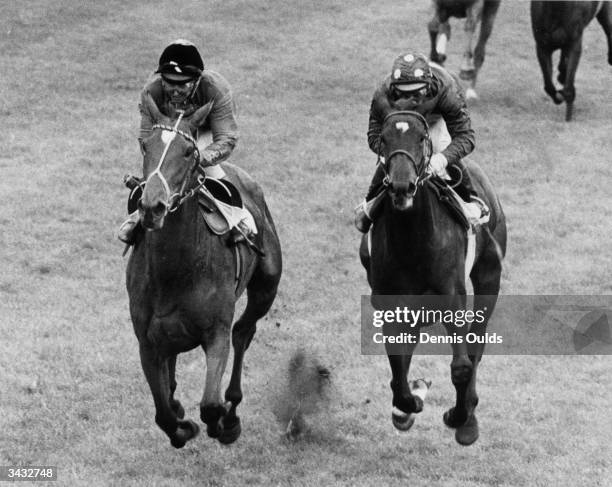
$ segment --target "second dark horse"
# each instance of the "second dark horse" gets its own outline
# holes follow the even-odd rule
[[[612,65],[612,6],[610,2],[594,1],[531,1],[531,20],[533,33],[536,43],[537,56],[543,76],[545,92],[549,95],[556,104],[566,103],[566,121],[571,121],[573,114],[573,107],[576,94],[574,85],[575,77],[582,50],[582,43],[583,31],[595,16],[603,29],[607,38],[608,50],[608,63]],[[552,54],[559,48],[561,52],[558,67],[558,75],[557,80],[562,86],[561,90],[556,89],[552,79]]]
[[[422,300],[424,295],[436,295],[437,302],[447,310],[461,310],[466,308],[466,279],[468,235],[464,227],[457,221],[440,201],[432,187],[426,182],[431,142],[427,122],[419,113],[410,111],[390,112],[383,123],[380,144],[386,161],[387,187],[382,213],[375,221],[371,230],[371,250],[368,249],[368,234],[362,238],[360,253],[362,263],[366,270],[374,307],[388,299]],[[474,290],[474,309],[485,310],[485,321],[474,332],[484,336],[486,325],[495,307],[500,287],[501,266],[506,247],[506,227],[504,213],[492,185],[483,171],[474,163],[468,163],[467,168],[479,193],[486,201],[491,211],[490,221],[476,230],[475,258],[469,274]],[[484,343],[479,343],[474,350],[468,350],[466,341],[452,343],[451,379],[456,391],[456,404],[444,414],[444,421],[448,426],[456,429],[455,438],[459,444],[471,445],[478,438],[479,432],[475,411],[478,401],[476,386],[477,371],[484,349]],[[392,373],[391,383],[394,426],[400,430],[407,430],[414,420],[412,414],[422,411],[423,401],[411,391],[407,378],[414,349],[418,343],[408,343],[400,350],[386,343],[386,349]],[[453,322],[446,325],[449,336],[458,331]],[[399,325],[391,323],[391,329]]]

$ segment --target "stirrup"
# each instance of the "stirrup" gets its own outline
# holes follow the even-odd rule
[[[368,214],[367,210],[368,206],[367,202],[365,200],[355,208],[355,218],[354,223],[357,230],[364,234],[367,233],[372,223],[372,220]]]
[[[486,203],[482,199],[474,195],[470,195],[470,203],[476,204],[479,208],[479,216],[474,215],[470,215],[470,221],[475,224],[484,224],[489,222],[490,218],[490,210]]]
[[[140,221],[139,214],[135,211],[136,215],[132,214],[123,222],[119,228],[117,235],[117,238],[124,243],[128,245],[133,245],[136,241],[137,233],[137,229],[139,226]]]

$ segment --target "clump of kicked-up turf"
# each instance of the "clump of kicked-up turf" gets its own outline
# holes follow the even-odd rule
[[[286,437],[293,440],[300,439],[309,429],[306,418],[311,415],[321,412],[329,408],[331,399],[331,374],[329,369],[314,352],[307,351],[303,348],[298,348],[291,357],[288,363],[283,383],[275,396],[273,411],[277,419],[282,426]]]

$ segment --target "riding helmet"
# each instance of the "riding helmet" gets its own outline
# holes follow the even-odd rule
[[[396,58],[393,64],[390,84],[397,89],[401,91],[412,91],[421,89],[430,85],[432,81],[432,72],[428,60],[423,54],[417,53],[405,53]]]
[[[162,53],[159,60],[159,65],[156,73],[188,76],[194,78],[200,76],[204,68],[204,64],[199,52],[195,45],[189,41],[182,39],[178,39],[169,44]]]

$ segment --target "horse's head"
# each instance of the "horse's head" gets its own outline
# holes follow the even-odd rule
[[[146,101],[146,108],[153,117],[154,123],[150,135],[141,141],[141,147],[143,154],[143,173],[146,183],[142,197],[138,205],[144,227],[151,229],[158,229],[162,227],[167,214],[175,209],[192,181],[199,161],[199,154],[195,137],[196,129],[206,117],[210,110],[210,105],[205,105],[199,109],[188,118],[184,118],[182,114],[175,120],[162,114],[151,96],[147,96]]]
[[[382,154],[385,159],[384,166],[386,173],[386,178],[394,209],[403,210],[411,209],[413,202],[413,198],[419,187],[427,177],[427,170],[431,153],[431,142],[428,125],[424,117],[417,112],[411,111],[396,111],[387,115],[384,120],[379,142]]]

